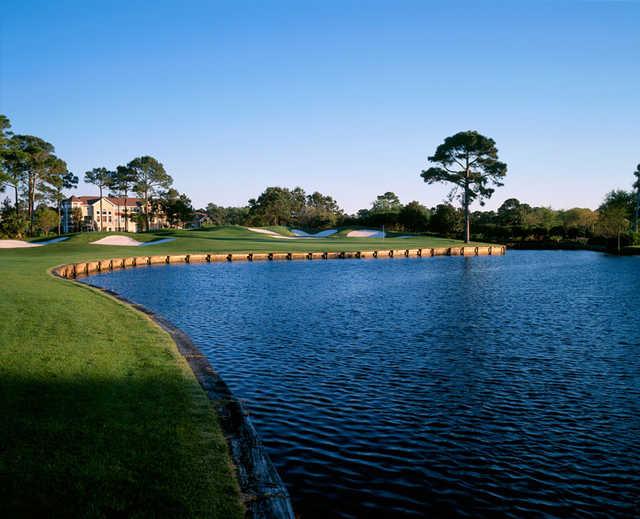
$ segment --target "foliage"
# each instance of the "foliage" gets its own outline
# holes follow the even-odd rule
[[[167,219],[170,226],[181,228],[193,220],[194,216],[194,210],[192,206],[191,201],[185,194],[181,194],[176,190],[172,188],[162,194],[159,203]]]
[[[316,191],[308,196],[300,186],[293,189],[278,187],[268,187],[258,198],[249,200],[248,211],[246,222],[252,225],[266,226],[273,225],[282,225],[297,226],[305,228],[319,228],[337,225],[343,216],[343,212],[333,198]],[[211,205],[211,213],[217,211],[218,220],[222,212],[217,206]],[[231,208],[227,208],[227,214]]]
[[[297,221],[297,217],[305,204],[305,194],[301,187],[297,187],[292,190],[280,187],[267,187],[265,191],[256,199],[249,199],[249,220],[254,225],[289,225]]]
[[[27,199],[27,208],[30,230],[33,234],[34,226],[34,214],[37,201],[43,198],[42,188],[52,181],[58,175],[62,173],[58,159],[54,153],[55,149],[51,144],[38,137],[29,135],[13,135],[10,140],[7,164],[10,170],[9,176],[16,192],[21,187]]]
[[[214,225],[244,225],[248,224],[249,212],[249,207],[225,207],[219,206],[213,203],[209,203],[204,211],[207,217],[207,221],[206,223]]]
[[[83,219],[82,210],[78,207],[73,207],[71,211],[71,218],[73,226],[73,227],[76,232],[81,230],[82,221]]]
[[[125,232],[128,232],[128,225],[131,218],[128,213],[129,209],[126,202],[129,196],[129,194],[134,188],[136,180],[136,172],[126,166],[119,166],[111,174],[110,187],[113,194],[117,197],[125,199],[124,209],[124,214]]]
[[[432,213],[430,221],[430,229],[439,234],[446,236],[455,236],[462,232],[464,223],[464,217],[460,209],[454,207],[450,204],[439,204]]]
[[[26,235],[28,230],[28,220],[26,217],[26,213],[22,211],[16,211],[7,197],[3,202],[0,212],[0,237],[5,238],[23,239]]]
[[[324,195],[317,191],[306,197],[305,205],[299,211],[296,224],[301,227],[309,229],[327,228],[336,226],[342,218],[344,213],[335,200],[330,196]]]
[[[639,232],[640,212],[640,164],[638,164],[634,173],[635,180],[632,186],[635,191],[634,196],[635,194],[634,222],[634,231],[636,234]]]
[[[60,159],[57,159],[58,162],[59,174],[54,177],[50,182],[49,186],[45,187],[46,198],[49,202],[53,203],[56,208],[58,218],[57,229],[57,234],[61,235],[61,211],[62,203],[66,198],[64,191],[78,187],[79,178],[69,171],[67,171],[67,166],[65,162]]]
[[[428,161],[438,165],[422,171],[421,175],[424,181],[429,184],[442,182],[453,184],[449,199],[458,198],[461,202],[464,209],[465,227],[465,242],[470,241],[470,204],[477,199],[482,206],[485,199],[491,197],[494,191],[494,187],[500,187],[507,171],[507,165],[498,160],[498,152],[493,139],[484,136],[475,131],[465,131],[446,138],[442,144],[438,146],[434,155],[428,157]]]
[[[600,212],[608,210],[609,208],[616,207],[620,209],[624,214],[626,218],[631,218],[634,212],[635,206],[635,198],[633,192],[620,189],[613,190],[606,194],[603,202],[598,209]]]
[[[400,200],[396,194],[392,192],[387,192],[383,194],[378,196],[372,204],[371,212],[399,212],[402,207]]]
[[[628,213],[628,209],[625,205],[618,203],[605,204],[603,208],[599,211],[599,215],[597,225],[598,232],[603,236],[607,238],[616,238],[618,252],[621,248],[621,235],[627,231],[629,227]]]
[[[51,230],[59,225],[60,219],[56,211],[41,204],[36,211],[35,216],[35,225],[38,231],[42,232],[44,235],[48,235]]]
[[[0,114],[0,192],[2,192],[6,189],[7,173],[5,167],[5,156],[9,149],[10,138],[12,134],[11,129],[11,124],[9,118],[4,115]]]
[[[417,232],[426,231],[428,228],[430,217],[430,211],[424,206],[417,201],[412,201],[401,208],[398,214],[398,222],[403,229],[408,231]]]
[[[84,179],[86,183],[94,184],[98,187],[100,200],[99,205],[99,210],[100,214],[98,220],[99,224],[98,228],[101,232],[103,228],[104,217],[102,200],[103,196],[103,190],[110,187],[112,180],[112,172],[103,167],[94,168],[90,171],[85,172]]]
[[[497,219],[501,225],[523,225],[527,216],[531,211],[531,207],[526,204],[521,204],[520,201],[514,198],[506,199],[497,211]]]
[[[163,165],[156,159],[150,156],[143,156],[134,159],[128,163],[126,167],[130,172],[135,181],[133,185],[134,190],[142,200],[143,206],[143,220],[145,230],[149,231],[153,208],[151,204],[152,198],[159,196],[161,190],[168,190],[173,183],[173,179],[166,171]]]

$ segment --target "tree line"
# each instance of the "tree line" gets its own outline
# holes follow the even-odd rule
[[[209,225],[278,226],[296,227],[311,231],[335,227],[353,226],[370,227],[395,232],[429,233],[454,238],[463,238],[465,233],[465,213],[463,208],[446,201],[430,208],[415,200],[403,204],[395,193],[387,192],[376,197],[368,208],[364,208],[351,215],[342,210],[332,197],[316,192],[307,196],[302,188],[269,187],[256,199],[251,199],[245,207],[223,207],[210,202],[205,209],[200,210]],[[578,207],[558,210],[542,206],[533,206],[513,198],[507,200],[496,210],[480,210],[470,212],[469,219],[472,224],[471,240],[497,242],[519,245],[567,242],[577,245],[596,244],[603,245],[620,237],[621,246],[638,241],[639,236],[630,228],[636,212],[636,194],[632,191],[616,190],[607,194],[597,210]]]
[[[0,114],[0,193],[8,194],[0,208],[0,237],[20,238],[48,234],[55,228],[60,235],[62,202],[68,197],[67,191],[78,187],[79,177],[71,172],[63,159],[57,156],[53,145],[40,137],[13,133],[9,118]],[[134,220],[144,229],[148,231],[152,217],[162,214],[171,226],[181,226],[193,219],[194,211],[189,198],[172,188],[173,180],[159,161],[151,156],[140,156],[113,170],[98,166],[84,174],[84,181],[96,186],[100,199],[104,195],[127,198],[134,193],[141,201],[141,212],[129,214],[125,204],[125,227],[128,231],[128,223]],[[72,217],[77,224],[76,230],[80,230],[79,216],[75,213]]]
[[[149,156],[138,157],[112,170],[98,166],[84,174],[84,181],[95,186],[101,199],[104,193],[126,199],[133,192],[141,201],[141,210],[129,215],[125,205],[125,231],[130,220],[135,220],[143,230],[149,230],[153,217],[163,215],[170,227],[183,227],[197,217],[201,223],[215,225],[288,226],[311,230],[342,226],[366,226],[401,232],[431,233],[469,240],[522,244],[569,241],[578,244],[603,244],[619,248],[629,244],[640,244],[638,221],[640,217],[640,165],[636,168],[631,190],[616,190],[607,194],[598,209],[576,208],[565,210],[531,206],[514,198],[506,200],[496,211],[471,211],[471,204],[477,201],[481,207],[503,183],[507,173],[507,165],[500,161],[495,141],[475,131],[463,131],[446,138],[427,159],[429,167],[419,173],[426,184],[444,183],[453,187],[446,200],[430,209],[416,200],[403,204],[394,192],[380,194],[369,207],[348,215],[333,197],[316,191],[308,195],[301,187],[269,187],[242,207],[223,207],[212,203],[195,212],[190,199],[173,188],[173,179],[158,160]],[[67,191],[78,186],[78,177],[69,171],[65,161],[56,156],[54,146],[37,136],[13,134],[8,117],[0,115],[0,190],[10,193],[0,209],[0,236],[19,237],[47,233],[57,226],[60,233],[61,205]]]

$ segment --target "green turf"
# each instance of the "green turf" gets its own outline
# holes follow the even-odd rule
[[[429,237],[384,240],[335,238],[285,240],[262,235],[234,226],[195,230],[129,235],[142,242],[173,236],[175,241],[142,248],[90,245],[106,233],[71,234],[68,241],[42,247],[0,250],[0,412],[0,502],[5,516],[70,516],[103,517],[117,516],[198,517],[241,517],[242,510],[227,448],[212,406],[170,338],[144,315],[92,288],[52,277],[46,270],[59,264],[92,259],[141,255],[206,252],[331,251],[450,246],[461,242]]]

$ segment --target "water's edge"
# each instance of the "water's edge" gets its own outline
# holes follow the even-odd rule
[[[236,474],[241,493],[241,498],[246,510],[245,517],[253,519],[294,519],[295,516],[288,491],[263,445],[249,417],[238,400],[221,377],[213,368],[208,359],[193,342],[188,335],[163,317],[111,290],[88,285],[130,306],[146,315],[169,334],[215,408],[236,469]]]

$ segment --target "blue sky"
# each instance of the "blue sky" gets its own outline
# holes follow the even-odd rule
[[[486,205],[492,209],[511,196],[536,205],[596,207],[607,190],[629,187],[640,152],[640,1],[429,1],[181,2],[82,2],[11,0],[4,4],[0,30],[0,111],[11,118],[16,132],[40,135],[51,142],[76,174],[96,166],[114,167],[144,153],[158,157],[175,179],[176,188],[189,194],[197,207],[210,201],[225,205],[243,204],[269,185],[297,186],[333,195],[348,212],[368,206],[377,194],[394,190],[404,202],[416,199],[430,206],[441,202],[448,188],[424,185],[418,174],[443,138],[460,130],[475,129],[495,139],[509,171],[505,184]]]

